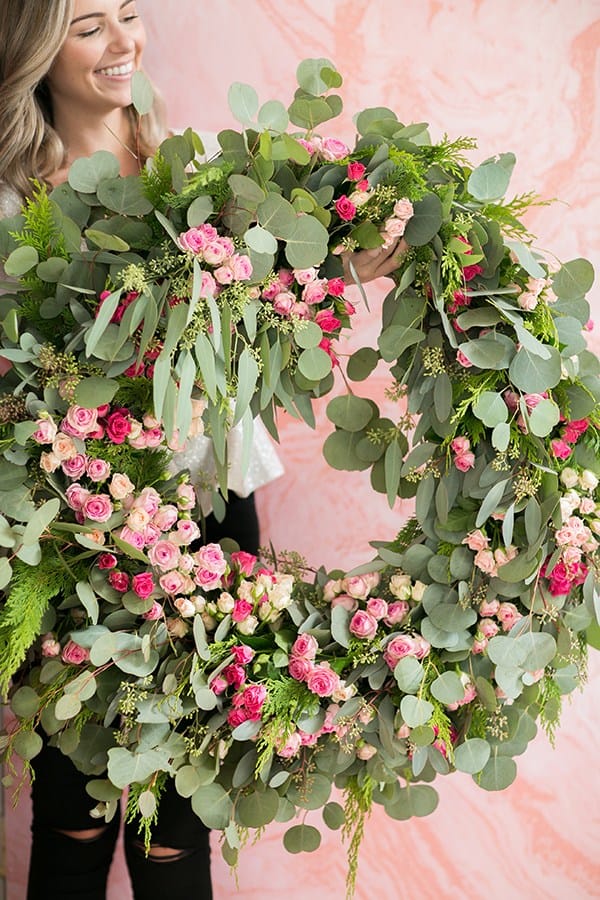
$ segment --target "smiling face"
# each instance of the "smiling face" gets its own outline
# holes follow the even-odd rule
[[[87,119],[92,114],[104,115],[114,110],[127,107],[131,102],[131,79],[133,72],[139,69],[146,40],[145,31],[137,10],[135,0],[75,0],[73,15],[68,35],[52,66],[47,78],[55,113],[67,105],[71,114],[78,112]]]

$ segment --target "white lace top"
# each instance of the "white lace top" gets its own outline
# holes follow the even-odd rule
[[[268,432],[260,419],[255,419],[249,465],[244,473],[242,465],[242,428],[241,423],[233,427],[228,435],[229,488],[241,497],[246,497],[257,489],[281,476],[284,470]],[[206,490],[206,485],[213,482],[216,469],[212,441],[204,436],[198,436],[190,439],[184,451],[174,454],[170,467],[173,473],[188,468],[203,512],[206,516],[212,510],[210,490]],[[22,201],[21,196],[8,185],[0,183],[0,219],[18,214]],[[211,133],[200,133],[209,159],[218,149],[215,135]]]

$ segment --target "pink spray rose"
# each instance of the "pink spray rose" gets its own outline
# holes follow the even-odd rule
[[[61,657],[63,661],[68,664],[81,665],[89,659],[89,652],[87,649],[80,646],[70,639],[63,649]]]

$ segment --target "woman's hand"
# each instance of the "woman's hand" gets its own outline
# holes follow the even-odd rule
[[[366,283],[377,278],[391,275],[398,267],[400,257],[410,249],[404,238],[400,238],[386,249],[379,247],[373,249],[342,253],[341,257],[343,266],[343,276],[346,284],[353,284],[357,282]],[[350,266],[351,264],[357,276],[355,277],[352,272]]]

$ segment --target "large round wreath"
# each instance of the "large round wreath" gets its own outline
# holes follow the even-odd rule
[[[515,158],[505,153],[472,168],[463,157],[472,140],[431,142],[425,125],[403,125],[388,108],[366,109],[355,117],[358,139],[353,149],[316,131],[341,111],[340,76],[327,60],[306,60],[298,69],[299,88],[291,105],[260,103],[252,87],[232,85],[229,103],[243,130],[220,133],[221,154],[207,163],[193,131],[167,139],[140,177],[119,177],[117,160],[103,151],[73,164],[67,182],[48,194],[41,185],[18,217],[1,223],[0,246],[10,292],[1,297],[2,356],[12,363],[0,403],[0,585],[6,591],[0,614],[0,680],[16,718],[3,740],[5,757],[34,758],[45,734],[90,777],[89,792],[108,819],[128,786],[128,816],[140,818],[148,840],[167,776],[209,827],[223,830],[222,853],[232,865],[249,830],[302,815],[283,838],[291,852],[316,849],[321,835],[305,812],[320,810],[328,828],[343,828],[348,839],[351,893],[365,814],[376,801],[396,820],[429,814],[436,808],[435,775],[467,771],[484,790],[504,789],[515,779],[517,757],[542,725],[552,738],[564,696],[584,681],[587,642],[598,645],[600,502],[600,364],[585,342],[593,268],[582,258],[557,266],[536,252],[520,214],[538,200],[532,194],[505,199]],[[338,334],[351,325],[354,308],[344,295],[340,252],[390,243],[402,234],[409,244],[386,299],[377,347],[363,347],[347,361],[347,380],[363,382],[382,359],[389,364],[396,420],[350,389],[327,406],[335,430],[325,441],[324,456],[334,468],[371,470],[372,487],[389,499],[415,496],[415,515],[390,543],[373,543],[377,556],[353,572],[309,573],[294,553],[273,550],[259,559],[225,544],[200,545],[194,489],[185,473],[172,474],[171,451],[204,430],[214,444],[213,507],[220,513],[227,490],[227,432],[240,422],[248,459],[257,415],[275,436],[278,408],[313,423],[311,401],[332,389]],[[134,101],[143,115],[149,94],[141,74],[134,83]],[[344,790],[345,808],[329,799],[334,785]]]

